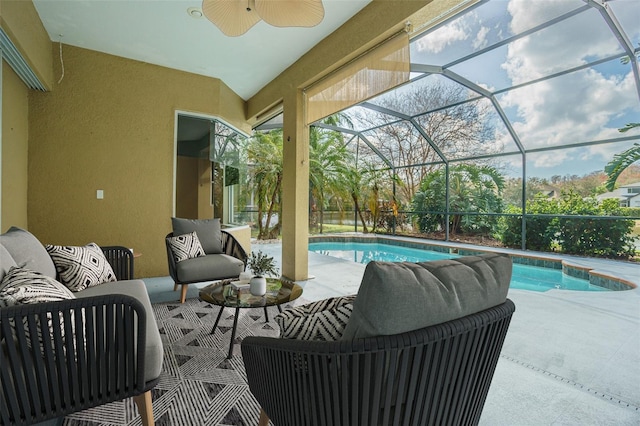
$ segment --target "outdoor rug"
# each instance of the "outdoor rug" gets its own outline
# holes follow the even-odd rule
[[[263,308],[249,309],[240,309],[233,359],[226,359],[233,322],[233,309],[226,307],[215,334],[210,333],[220,308],[197,299],[188,299],[184,304],[174,303],[160,303],[152,305],[164,345],[164,357],[163,370],[158,384],[152,392],[154,414],[156,425],[178,426],[217,425],[239,425],[252,426],[258,423],[260,408],[248,388],[245,370],[239,345],[243,338],[252,335],[278,337],[279,329],[273,318],[278,312],[276,307],[268,308],[269,322],[265,323]],[[67,416],[62,424],[77,426],[141,425],[141,420],[134,402],[130,398],[115,402]],[[290,304],[297,306],[307,301],[300,298]]]

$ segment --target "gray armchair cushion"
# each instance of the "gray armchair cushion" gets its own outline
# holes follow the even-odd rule
[[[416,263],[404,262],[371,262],[367,265],[358,294],[354,302],[354,308],[342,338],[344,340],[374,336],[391,335],[418,329],[437,324],[478,312],[503,303],[506,299],[512,272],[512,262],[510,256],[499,254],[486,254],[486,255],[462,257],[458,259]]]
[[[6,248],[0,242],[0,280],[2,280],[7,272],[13,267],[17,266],[13,258]]]
[[[177,236],[190,233],[195,231],[202,246],[206,254],[216,254],[223,253],[222,246],[222,237],[220,219],[205,219],[199,220],[179,218],[174,217],[172,219],[173,235]]]
[[[107,284],[91,287],[73,294],[78,298],[114,294],[123,294],[133,297],[142,303],[146,312],[146,340],[145,363],[146,368],[144,378],[146,382],[156,379],[160,374],[162,369],[163,355],[163,345],[156,321],[154,315],[154,311],[149,298],[146,287],[143,281],[139,280],[127,280],[123,281],[111,282]]]
[[[181,261],[176,264],[176,271],[177,277],[180,282],[192,282],[207,281],[226,278],[238,277],[244,269],[244,263],[240,260],[234,257],[223,254],[214,254],[194,258]]]
[[[17,227],[11,227],[8,231],[0,236],[0,242],[10,254],[17,266],[20,266],[40,273],[51,278],[56,278],[56,270],[53,262],[45,248],[35,236],[27,231]],[[4,265],[4,258],[1,263]]]

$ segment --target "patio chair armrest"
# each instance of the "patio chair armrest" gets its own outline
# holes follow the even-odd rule
[[[221,231],[222,237],[222,242],[223,252],[228,255],[232,256],[242,261],[246,267],[248,256],[246,252],[242,246],[234,236],[228,232],[224,231]]]
[[[101,248],[104,254],[112,268],[118,280],[129,280],[134,279],[134,259],[133,252],[128,248],[121,246],[102,246]]]

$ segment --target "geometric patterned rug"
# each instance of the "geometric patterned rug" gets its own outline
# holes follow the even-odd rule
[[[278,312],[276,307],[268,308],[269,322],[265,324],[264,309],[240,309],[232,359],[227,359],[233,319],[233,309],[226,307],[215,334],[210,333],[220,308],[197,299],[188,299],[184,304],[174,303],[160,303],[152,305],[164,346],[163,368],[159,383],[152,392],[155,425],[174,426],[252,426],[258,423],[260,408],[249,390],[239,344],[245,336],[255,335],[276,337],[280,332],[273,318]],[[69,415],[63,420],[63,425],[76,426],[134,426],[141,425],[140,417],[132,398],[122,400]],[[282,305],[283,309],[306,303],[305,299],[299,298],[290,304]]]

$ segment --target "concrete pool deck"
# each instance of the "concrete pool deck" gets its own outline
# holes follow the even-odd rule
[[[640,425],[640,287],[632,290],[604,292],[584,292],[564,290],[551,290],[547,292],[536,292],[524,290],[510,290],[508,297],[515,302],[516,308],[481,418],[481,425]],[[366,265],[309,252],[309,273],[315,278],[299,282],[304,288],[303,299],[310,301],[357,292]],[[606,260],[568,257],[572,263],[619,277],[633,284],[640,286],[640,265]],[[172,281],[167,277],[145,279],[153,302],[176,300]],[[252,247],[273,256],[280,264],[281,244],[260,244]],[[197,285],[192,285],[187,297],[197,297]],[[523,252],[506,250],[515,254]]]

